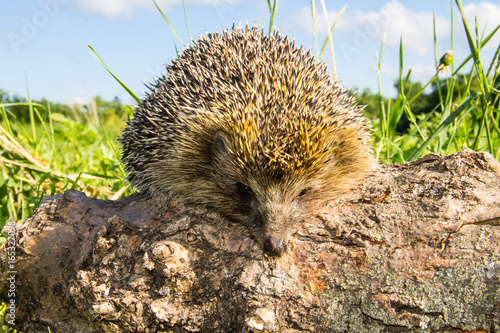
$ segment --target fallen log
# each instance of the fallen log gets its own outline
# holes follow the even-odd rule
[[[0,253],[2,276],[0,290],[7,304],[13,299],[15,310],[7,315],[21,332],[69,332],[241,332],[264,331],[289,332],[483,332],[500,332],[500,163],[487,153],[465,150],[448,156],[430,154],[414,162],[381,166],[380,170],[355,189],[310,218],[292,238],[288,251],[280,258],[267,257],[244,227],[198,207],[185,206],[177,200],[167,204],[136,195],[113,201],[96,200],[74,190],[45,199],[29,219],[18,225],[5,228],[16,242],[13,260],[8,241]],[[15,297],[7,296],[14,289]]]

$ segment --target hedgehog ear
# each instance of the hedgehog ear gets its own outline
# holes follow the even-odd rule
[[[225,160],[229,158],[230,153],[227,136],[222,132],[217,132],[214,136],[211,147],[212,153],[215,160]]]

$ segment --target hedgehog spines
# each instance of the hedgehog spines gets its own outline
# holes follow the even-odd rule
[[[255,237],[272,254],[280,254],[295,226],[305,213],[322,202],[336,197],[373,169],[376,164],[368,144],[369,129],[353,96],[333,82],[324,64],[317,61],[311,53],[295,46],[294,42],[276,33],[267,36],[255,28],[247,28],[206,35],[185,50],[167,66],[167,73],[154,84],[150,93],[139,106],[120,139],[123,150],[123,159],[131,185],[148,194],[183,198],[187,201],[204,205],[230,218],[243,221],[255,231]]]

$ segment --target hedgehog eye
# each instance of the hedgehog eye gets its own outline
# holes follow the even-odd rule
[[[250,187],[240,182],[238,182],[237,185],[238,191],[242,194],[246,196],[252,195],[252,191]]]
[[[297,197],[300,198],[305,196],[305,195],[309,190],[309,188],[304,188],[298,195]]]

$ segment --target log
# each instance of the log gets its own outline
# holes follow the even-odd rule
[[[312,215],[293,236],[287,252],[280,258],[267,257],[245,228],[214,213],[176,201],[166,203],[136,195],[111,202],[86,197],[82,192],[70,191],[45,199],[27,220],[15,226],[8,225],[5,230],[11,236],[0,253],[2,276],[0,290],[7,304],[13,300],[15,311],[10,306],[6,318],[21,332],[70,332],[436,332],[500,332],[500,163],[487,153],[466,150],[447,156],[431,154],[413,162],[383,166],[356,188]]]

